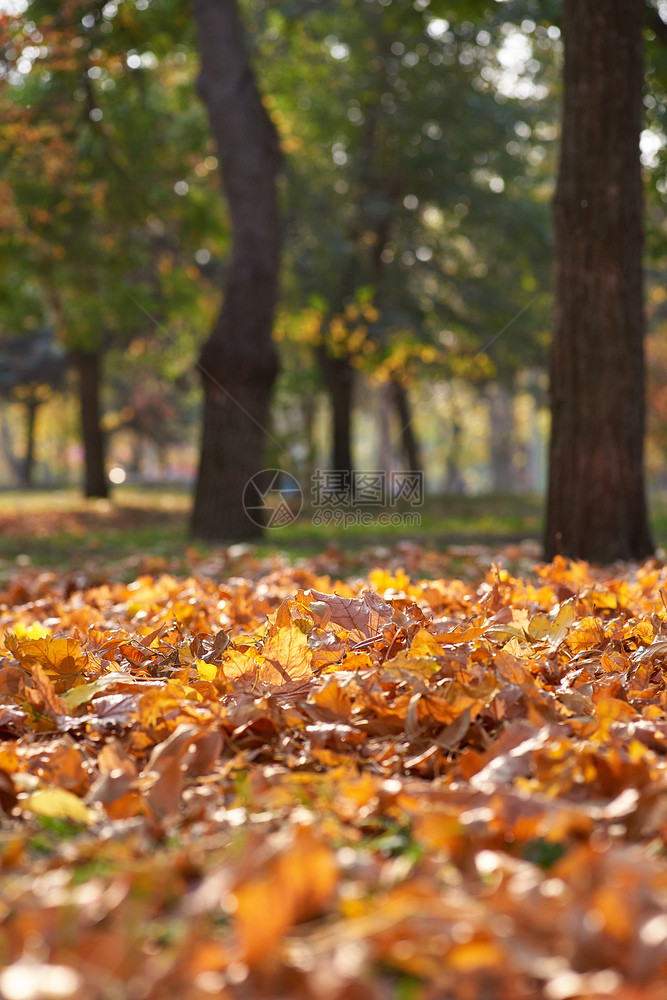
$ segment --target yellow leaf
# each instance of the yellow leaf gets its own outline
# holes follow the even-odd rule
[[[492,625],[484,630],[485,637],[495,640],[522,640],[525,638],[524,631],[519,625],[509,623],[504,625]]]
[[[0,770],[4,770],[11,774],[17,770],[19,766],[19,758],[14,748],[9,744],[0,745]]]
[[[572,653],[574,654],[582,650],[593,650],[600,646],[603,642],[605,637],[604,625],[599,619],[592,616],[588,616],[581,619],[569,634],[567,644]]]
[[[261,679],[269,683],[281,684],[287,681],[302,681],[312,676],[311,664],[312,654],[308,644],[308,637],[295,625],[291,624],[281,628],[264,642],[263,653],[265,662],[260,672]]]
[[[377,593],[382,594],[387,590],[391,590],[407,592],[410,582],[410,578],[402,568],[398,568],[394,574],[384,569],[373,569],[369,574],[369,579],[372,589]]]
[[[212,681],[216,678],[218,669],[216,665],[208,663],[196,657],[195,662],[198,674],[201,679],[207,681]]]
[[[419,658],[427,656],[441,656],[443,652],[442,647],[431,633],[424,628],[420,628],[416,633],[412,641],[410,648],[407,654],[408,658]]]
[[[19,639],[39,639],[50,635],[49,631],[45,626],[38,622],[34,622],[28,625],[20,619],[13,624],[12,629],[15,636]]]
[[[85,654],[79,641],[71,638],[45,636],[37,639],[18,639],[10,634],[6,642],[7,646],[25,669],[34,670],[35,663],[39,665],[53,678],[57,693],[65,691],[74,686],[85,675],[99,672],[98,664]]]
[[[417,676],[429,679],[437,672],[440,666],[437,660],[432,656],[424,656],[418,657],[409,655],[404,652],[400,652],[390,660],[386,661],[383,667],[383,673],[400,673],[404,672]]]
[[[70,792],[59,788],[49,788],[36,791],[21,803],[23,809],[31,812],[38,816],[51,819],[69,820],[84,825],[90,825],[93,821],[93,817],[90,811],[77,796]]]
[[[577,615],[571,601],[561,605],[556,615],[548,615],[544,613],[537,614],[532,618],[528,627],[528,633],[531,638],[538,640],[546,639],[553,643],[558,644],[566,637],[569,628]]]
[[[503,651],[514,657],[521,657],[522,653],[522,645],[518,638],[514,636],[507,642],[503,648]]]
[[[499,945],[492,941],[482,941],[478,940],[454,946],[447,954],[446,958],[447,966],[461,973],[470,973],[479,969],[505,965],[506,957]]]

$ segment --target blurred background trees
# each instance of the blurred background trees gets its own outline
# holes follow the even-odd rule
[[[107,358],[114,351],[137,353],[137,342],[149,343],[155,325],[165,332],[152,356],[158,371],[174,340],[182,352],[183,314],[190,320],[207,309],[204,282],[194,255],[206,238],[214,241],[221,228],[209,215],[210,187],[189,182],[191,173],[198,182],[215,169],[215,162],[206,162],[208,135],[205,119],[191,99],[192,44],[174,45],[174,37],[191,31],[190,18],[175,3],[169,11],[168,35],[148,4],[94,5],[73,2],[54,6],[37,1],[19,6],[20,15],[3,14],[3,136],[0,145],[6,223],[0,243],[0,259],[5,267],[3,333],[16,334],[49,324],[70,356],[73,378],[69,384],[80,400],[80,439],[84,450],[84,489],[87,496],[107,495],[104,420]]]
[[[546,445],[549,427],[547,364],[552,321],[552,239],[550,213],[557,166],[562,62],[559,3],[416,0],[408,5],[385,0],[243,1],[239,4],[259,93],[280,138],[283,259],[274,335],[283,366],[273,393],[266,464],[291,471],[305,482],[314,466],[336,469],[424,467],[429,492],[543,491],[546,484]],[[73,359],[97,365],[99,409],[84,400],[83,428],[102,427],[87,448],[87,492],[104,493],[102,441],[107,440],[106,473],[194,478],[197,457],[198,381],[193,364],[214,323],[230,264],[231,228],[219,181],[219,159],[203,105],[194,92],[199,63],[192,13],[178,3],[131,0],[95,5],[74,0],[58,6],[17,0],[3,16],[0,100],[8,126],[0,140],[3,227],[0,232],[1,334],[16,339],[49,325]],[[647,67],[642,155],[647,192],[647,248],[651,275],[649,356],[658,358],[664,238],[664,112],[667,69],[658,2],[645,4]],[[37,478],[75,476],[77,438],[71,413],[76,371],[70,369],[59,402],[65,461],[37,464]],[[656,482],[663,472],[660,407],[650,407],[649,468]],[[19,441],[20,404],[4,396],[2,425]],[[649,376],[649,398],[659,400],[662,382]],[[15,480],[11,461],[3,466],[7,486]],[[96,383],[94,371],[78,384]]]
[[[5,400],[15,404],[18,409],[22,409],[24,418],[22,454],[18,454],[8,425],[3,419],[2,428],[2,443],[5,459],[20,486],[27,489],[33,487],[36,457],[35,453],[38,415],[43,405],[51,400],[56,392],[63,390],[67,368],[67,358],[60,344],[55,340],[53,330],[49,328],[43,328],[23,337],[0,338],[0,393]]]

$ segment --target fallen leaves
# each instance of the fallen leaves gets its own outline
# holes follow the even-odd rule
[[[86,807],[78,796],[64,789],[55,787],[53,788],[42,788],[24,798],[21,803],[22,810],[48,819],[63,820],[69,820],[76,824],[90,825],[93,820],[91,812]]]
[[[145,576],[132,583],[59,590],[55,577],[32,594],[29,580],[9,590],[0,606],[0,880],[0,991],[5,1000],[43,996],[47,975],[64,997],[98,1000],[135,993],[153,1000],[268,997],[340,1000],[509,998],[659,1000],[667,977],[667,688],[667,618],[661,596],[667,573],[654,562],[611,576],[560,559],[522,580],[495,566],[480,583],[419,578],[412,550],[410,568],[373,569],[368,580],[332,579],[306,566],[249,563],[226,578]]]

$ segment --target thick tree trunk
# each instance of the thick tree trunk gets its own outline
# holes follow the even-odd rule
[[[405,386],[397,376],[392,376],[390,383],[391,393],[394,406],[399,419],[402,453],[408,469],[414,472],[423,472],[423,464],[420,447],[412,423],[412,416],[409,397]]]
[[[101,368],[101,360],[99,352],[72,351],[72,359],[77,372],[80,410],[82,440],[84,448],[84,496],[91,498],[108,498],[109,489],[105,471],[105,439],[101,424],[100,384]]]
[[[647,556],[653,548],[647,519],[644,478],[644,327],[642,282],[643,206],[638,142],[642,121],[643,56],[642,51],[643,0],[600,0],[596,3],[564,0],[564,103],[560,170],[554,209],[556,266],[556,315],[551,360],[552,427],[545,549],[547,559],[558,553],[602,563]]]
[[[262,104],[246,54],[244,37],[235,0],[195,0],[194,7],[201,60],[198,90],[206,106],[217,147],[233,233],[233,246],[221,313],[199,357],[205,395],[200,460],[191,528],[196,537],[216,541],[237,541],[261,536],[262,528],[247,516],[242,502],[246,482],[263,469],[271,390],[278,370],[278,357],[271,335],[278,285],[280,237],[276,182],[281,160],[277,134]]]

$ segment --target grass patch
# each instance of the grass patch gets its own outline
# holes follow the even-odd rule
[[[141,572],[187,573],[192,565],[220,548],[191,540],[188,522],[191,500],[187,489],[171,486],[117,487],[111,500],[86,500],[73,490],[0,491],[0,580],[24,566],[94,569],[120,579],[129,579]],[[383,523],[378,508],[359,508],[352,523],[317,523],[323,512],[305,508],[296,521],[285,527],[267,531],[256,552],[261,556],[284,553],[293,558],[311,555],[333,545],[350,555],[366,547],[392,546],[401,541],[415,541],[429,548],[476,544],[499,546],[525,539],[541,539],[544,499],[536,495],[430,496],[420,508],[393,511],[393,523]],[[667,496],[652,497],[652,522],[657,546],[667,545]],[[409,519],[418,515],[418,524]]]

